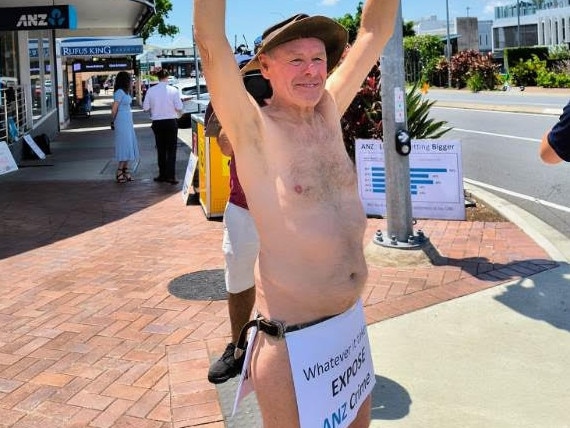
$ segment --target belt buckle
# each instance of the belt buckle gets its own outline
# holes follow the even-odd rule
[[[277,329],[276,335],[270,335],[280,340],[284,338],[286,330],[286,325],[284,322],[275,320],[269,320],[263,317],[259,317],[256,319],[258,331],[266,331],[259,325],[263,324]]]
[[[280,321],[272,321],[276,326],[278,330],[277,339],[280,340],[284,338],[285,336],[286,329],[286,325],[284,322]]]

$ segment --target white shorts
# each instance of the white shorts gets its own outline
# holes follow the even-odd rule
[[[229,293],[236,294],[251,288],[254,284],[254,267],[259,251],[259,239],[255,225],[249,211],[234,204],[228,202],[225,209],[223,218],[224,230],[222,248],[226,264],[225,269],[225,278],[226,288]]]

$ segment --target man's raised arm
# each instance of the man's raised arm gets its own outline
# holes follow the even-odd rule
[[[364,5],[360,26],[356,40],[340,65],[331,75],[327,81],[327,88],[335,100],[340,115],[343,114],[360,88],[362,83],[380,56],[394,30],[395,17],[401,0],[367,0]]]
[[[243,128],[248,115],[253,115],[256,109],[249,98],[233,53],[225,35],[225,22],[226,0],[194,0],[194,26],[195,38],[200,54],[202,67],[213,107],[224,128],[232,140],[240,140],[238,130]],[[236,106],[239,106],[239,115]]]

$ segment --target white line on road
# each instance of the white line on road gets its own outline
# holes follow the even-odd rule
[[[542,110],[528,111],[514,111],[514,109],[508,109],[519,107],[518,105],[514,104],[501,107],[504,109],[493,109],[494,105],[490,105],[489,108],[466,108],[465,105],[461,106],[450,106],[433,104],[432,109],[457,110],[470,111],[486,113],[510,115],[522,115],[539,116],[549,115],[558,116],[562,114],[563,109],[559,107],[543,107]],[[531,104],[525,104],[524,108],[527,107]],[[535,104],[538,106],[545,106],[542,104]],[[466,100],[465,104],[469,104]],[[446,102],[442,100],[441,102]]]
[[[541,140],[539,139],[522,137],[504,134],[492,133],[490,132],[471,130],[459,128],[449,128],[453,131],[457,131],[466,133],[470,133],[497,137],[514,139],[535,142],[540,142]]]
[[[488,184],[477,181],[472,179],[464,178],[464,181],[475,186],[484,188],[515,197],[529,201],[534,202],[540,205],[556,209],[570,214],[570,207],[567,207],[546,201],[530,196],[515,192]]]

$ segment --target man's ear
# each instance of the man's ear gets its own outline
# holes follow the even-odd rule
[[[260,66],[260,71],[262,75],[265,79],[268,79],[268,72],[269,68],[268,65],[268,61],[269,59],[267,54],[263,53],[259,55],[258,59]]]

